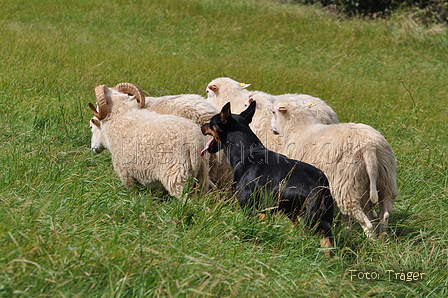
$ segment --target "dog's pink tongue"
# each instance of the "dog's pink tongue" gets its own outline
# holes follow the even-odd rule
[[[211,144],[214,140],[214,138],[211,138],[206,144],[204,149],[201,151],[200,155],[202,158],[205,154],[205,153],[210,146]]]

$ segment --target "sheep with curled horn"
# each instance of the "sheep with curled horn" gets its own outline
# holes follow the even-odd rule
[[[208,122],[218,111],[213,105],[200,95],[196,94],[187,94],[171,95],[156,97],[145,97],[139,88],[133,84],[125,83],[120,83],[112,88],[118,91],[129,95],[138,94],[136,98],[139,103],[141,108],[145,108],[156,113],[173,115],[183,117],[191,120],[196,123],[199,127]],[[225,186],[231,182],[231,168],[223,151],[218,154],[209,155],[209,179],[215,184]],[[144,104],[140,101],[139,97],[144,97]]]
[[[129,188],[138,183],[148,187],[157,187],[162,186],[174,197],[181,198],[186,184],[193,177],[197,182],[199,189],[206,191],[211,185],[208,176],[208,159],[200,156],[200,152],[205,142],[199,127],[190,120],[181,117],[170,115],[162,115],[145,109],[145,97],[142,91],[135,85],[128,83],[123,83],[115,89],[102,85],[95,88],[98,110],[91,102],[89,106],[95,116],[91,119],[92,135],[92,150],[98,153],[107,148],[111,152],[114,169],[125,186]],[[135,96],[138,104],[128,96],[129,95]]]

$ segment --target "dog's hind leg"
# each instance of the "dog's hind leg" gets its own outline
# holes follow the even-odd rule
[[[331,223],[322,218],[321,219],[317,227],[316,232],[319,236],[320,243],[322,247],[323,247],[325,251],[325,256],[330,257],[334,256],[333,252],[333,248],[332,244],[333,240],[332,231],[331,232],[332,225]]]
[[[300,223],[298,218],[298,214],[294,213],[290,214],[288,214],[288,218],[289,218],[296,228],[299,228],[300,227]]]
[[[324,237],[320,238],[320,243],[323,248],[325,248],[325,255],[330,258],[334,256],[334,254],[332,250],[333,249],[332,245],[332,241],[330,237]]]

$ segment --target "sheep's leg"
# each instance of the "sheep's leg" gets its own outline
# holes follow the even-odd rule
[[[378,218],[378,215],[375,210],[373,210],[373,209],[369,211],[367,215],[370,220],[373,220]]]
[[[380,214],[379,219],[380,217],[379,230],[379,238],[382,239],[387,235],[387,228],[389,216],[387,205],[385,202],[385,200],[381,200],[380,203]]]
[[[130,189],[137,184],[137,182],[129,173],[126,168],[117,163],[115,164],[114,162],[114,168],[123,184],[126,188]]]
[[[185,183],[182,183],[176,182],[175,185],[174,185],[168,190],[172,196],[177,197],[175,198],[181,199],[183,194],[184,188],[187,182],[187,179],[181,179],[181,181]]]
[[[124,184],[126,188],[131,189],[137,184],[137,182],[133,177],[127,176],[125,177],[121,177],[121,180],[123,184]]]
[[[347,223],[346,224],[345,230],[346,228],[350,233],[351,231],[351,219],[350,215],[342,213],[341,214],[341,220],[343,223]]]
[[[373,228],[372,224],[369,219],[364,212],[360,209],[353,213],[353,217],[360,223],[367,237],[372,238],[374,237]]]
[[[193,173],[189,176],[197,177],[196,186],[196,190],[200,193],[204,193],[208,191],[214,187],[215,186],[213,182],[211,181],[209,173],[209,163],[203,160],[199,160],[199,167],[196,174],[194,174],[195,170],[194,168],[195,164],[192,164],[192,169]]]
[[[207,191],[211,189],[217,188],[216,187],[215,183],[213,183],[209,178],[208,180],[208,186],[206,190]]]

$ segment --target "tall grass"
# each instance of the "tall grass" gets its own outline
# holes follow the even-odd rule
[[[406,18],[396,17],[391,20],[341,20],[316,8],[265,1],[238,0],[94,1],[93,0],[0,1],[0,54],[2,59],[0,69],[0,297],[146,297],[150,296],[285,297],[417,297],[442,297],[448,294],[447,238],[446,219],[448,210],[447,137],[448,36],[445,29],[419,27]],[[100,84],[112,85],[125,81],[133,82],[152,95],[187,93],[203,94],[208,81],[224,75],[252,84],[251,88],[275,94],[297,92],[320,96],[333,107],[341,120],[366,123],[381,131],[392,145],[398,160],[399,196],[391,217],[389,236],[384,242],[367,240],[357,224],[349,232],[335,222],[335,259],[326,259],[315,237],[293,227],[284,216],[276,215],[259,222],[244,215],[235,200],[218,191],[199,196],[190,196],[185,203],[149,189],[126,190],[113,171],[108,152],[96,155],[89,151],[88,102],[94,100],[93,88]],[[400,272],[425,272],[424,278],[416,281],[400,281]],[[380,279],[374,280],[353,278],[353,272],[378,272]],[[387,269],[399,274],[389,279]]]

